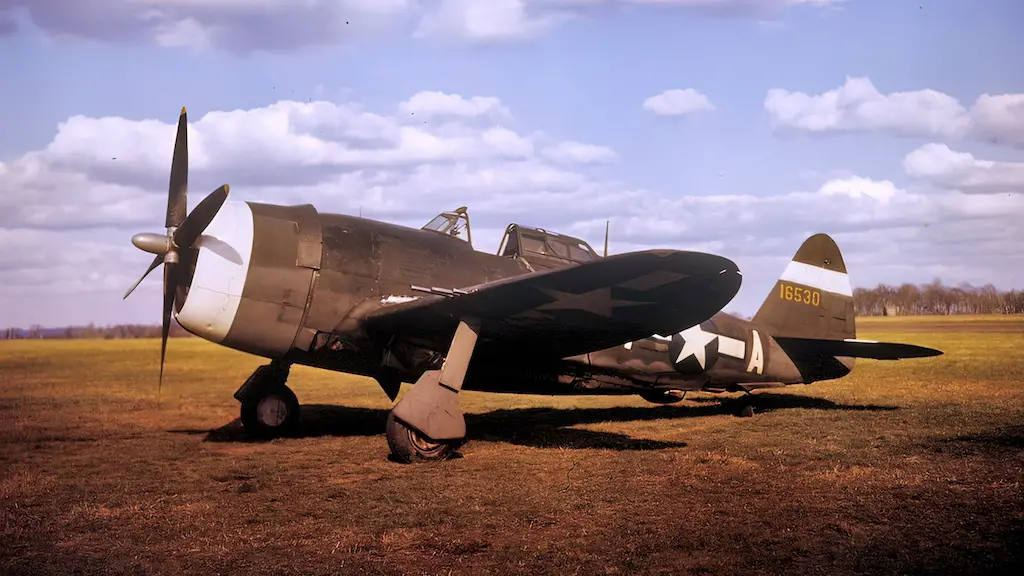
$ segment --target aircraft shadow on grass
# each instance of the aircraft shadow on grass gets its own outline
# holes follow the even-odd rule
[[[619,433],[573,428],[578,425],[614,422],[646,421],[701,417],[735,413],[739,401],[750,403],[760,413],[786,409],[800,409],[854,411],[883,411],[898,410],[896,406],[839,404],[826,399],[787,394],[760,393],[747,398],[700,398],[692,400],[700,405],[592,408],[526,408],[502,409],[480,414],[466,414],[465,419],[472,441],[499,442],[542,448],[604,449],[619,450],[655,450],[686,447],[686,443],[635,438]],[[316,404],[303,405],[298,428],[291,438],[374,436],[384,433],[389,410]],[[214,430],[175,430],[171,432],[206,435],[205,442],[262,442],[246,435],[239,418]]]
[[[933,451],[960,455],[984,453],[1000,454],[1008,450],[1013,451],[1024,450],[1024,425],[1004,425],[978,433],[959,435],[951,437],[940,437],[934,438],[927,442]]]

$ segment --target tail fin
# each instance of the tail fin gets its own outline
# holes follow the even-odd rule
[[[771,329],[775,335],[785,337],[838,340],[856,339],[855,312],[851,284],[841,252],[832,238],[825,234],[815,234],[807,239],[801,246],[752,320]]]

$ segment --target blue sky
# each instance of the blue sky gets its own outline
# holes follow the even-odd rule
[[[1024,212],[1024,105],[1008,97],[975,114],[978,96],[1024,94],[1022,3],[1006,0],[953,2],[718,0],[716,11],[700,10],[701,1],[499,0],[416,3],[412,0],[309,2],[281,17],[282,0],[230,1],[157,0],[146,18],[133,0],[71,5],[53,0],[0,0],[0,75],[18,81],[0,94],[9,118],[0,137],[0,207],[22,206],[0,221],[0,237],[19,254],[0,261],[5,279],[0,325],[159,321],[158,280],[125,303],[119,297],[149,260],[127,242],[133,232],[160,229],[167,174],[177,109],[187,104],[193,130],[208,111],[257,110],[287,99],[299,105],[317,101],[378,114],[404,126],[397,106],[421,91],[498,99],[511,115],[481,123],[486,114],[433,111],[434,118],[447,116],[468,134],[497,124],[538,143],[532,155],[411,159],[398,168],[373,168],[373,177],[397,184],[364,194],[370,174],[337,167],[311,188],[301,159],[280,162],[275,188],[231,186],[238,198],[285,202],[306,197],[322,211],[355,212],[418,226],[451,204],[469,204],[481,248],[494,250],[505,222],[532,217],[497,200],[499,185],[474,188],[469,183],[492,170],[510,170],[533,183],[523,190],[545,212],[535,223],[582,235],[597,247],[605,218],[611,218],[614,251],[656,246],[707,249],[735,258],[745,272],[745,286],[730,308],[751,314],[806,233],[833,233],[851,263],[854,285],[943,279],[1022,287],[1019,218]],[[880,95],[842,117],[786,95],[772,112],[766,104],[770,89],[818,95],[848,85],[847,79],[866,79]],[[233,174],[246,172],[247,136],[232,140],[209,120],[227,164],[203,163],[190,184],[190,205]],[[692,89],[707,96],[714,109],[659,116],[643,106],[644,100],[671,89]],[[560,163],[540,158],[544,143],[581,142],[614,150],[613,161]],[[52,202],[67,202],[67,212],[99,214],[112,193],[132,217],[81,221],[53,216]],[[112,149],[147,157],[115,178],[95,166]],[[74,116],[117,119],[87,137],[87,122],[52,148],[60,123]],[[61,253],[67,239],[89,244],[90,265]],[[135,123],[151,118],[166,127],[123,144]],[[436,176],[455,165],[466,184],[447,193]],[[539,170],[571,182],[555,190],[529,175]],[[577,208],[587,194],[600,195],[605,212]],[[906,166],[909,153],[933,146],[914,171]],[[409,174],[433,175],[431,192]],[[934,240],[958,239],[955,250],[936,248]],[[917,93],[915,99],[889,99],[893,92]],[[532,19],[548,25],[524,34]],[[254,156],[251,171],[269,169]],[[59,261],[49,275],[39,263]],[[949,99],[959,101],[963,113],[950,110]],[[444,13],[431,30],[422,23]],[[750,224],[751,214],[770,223]],[[957,133],[955,121],[970,122]]]

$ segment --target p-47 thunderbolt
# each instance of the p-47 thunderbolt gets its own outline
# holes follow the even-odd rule
[[[389,413],[385,434],[394,457],[405,462],[442,459],[451,455],[468,436],[458,397],[461,389],[508,393],[638,395],[654,403],[678,402],[687,391],[735,392],[838,378],[851,372],[855,358],[894,359],[937,355],[942,352],[912,345],[856,340],[851,284],[840,251],[829,236],[817,234],[805,240],[751,322],[720,312],[740,288],[741,276],[735,263],[717,255],[675,250],[649,250],[602,256],[580,239],[518,224],[509,224],[497,255],[473,249],[469,217],[464,207],[440,214],[420,230],[348,215],[319,213],[312,205],[283,206],[249,202],[227,202],[228,185],[211,193],[187,215],[187,136],[185,109],[180,115],[170,178],[165,234],[138,234],[132,244],[156,255],[143,278],[163,263],[164,285],[160,380],[172,313],[181,327],[208,341],[269,359],[236,391],[246,432],[263,438],[286,434],[299,422],[299,402],[285,382],[294,363],[373,377],[393,402],[403,382],[415,383]]]

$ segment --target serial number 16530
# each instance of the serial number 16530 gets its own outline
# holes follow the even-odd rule
[[[819,291],[786,284],[780,282],[780,298],[784,300],[792,301],[815,306],[820,306],[821,295]]]

